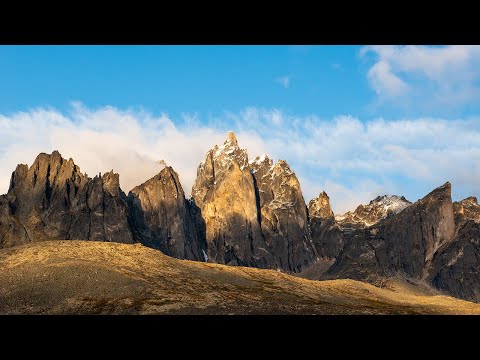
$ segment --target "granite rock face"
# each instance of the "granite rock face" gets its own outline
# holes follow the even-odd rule
[[[339,225],[337,223],[330,205],[330,201],[328,196],[325,192],[321,192],[318,197],[313,199],[309,202],[308,209],[310,230],[313,243],[319,256],[329,259],[335,259],[340,253],[343,248],[345,240]]]
[[[453,212],[453,206],[451,198],[451,184],[447,183],[437,188],[420,200],[393,217],[389,218],[378,226],[378,232],[386,245],[378,251],[381,261],[396,271],[403,271],[408,275],[414,277],[422,277],[426,266],[431,262],[435,253],[445,244],[452,241],[455,231],[455,226]]]
[[[128,200],[131,211],[131,219],[135,240],[147,246],[158,249],[170,256],[183,259],[198,260],[203,259],[200,243],[197,239],[194,222],[177,173],[171,167],[167,166],[158,174],[149,180],[131,190]]]
[[[317,255],[312,243],[308,227],[308,216],[299,181],[295,174],[284,160],[280,160],[275,163],[265,155],[256,158],[249,163],[259,201],[259,223],[269,251],[274,259],[274,263],[269,267],[275,267],[297,273],[312,263]]]
[[[435,287],[453,296],[472,301],[480,302],[480,207],[475,197],[469,197],[453,204],[453,208],[456,226],[456,232],[452,241],[443,246],[435,257],[429,270],[428,281]]]
[[[208,258],[215,262],[224,264],[259,267],[267,267],[271,260],[271,254],[264,250],[266,246],[258,220],[257,204],[253,179],[248,163],[247,151],[239,148],[235,134],[230,132],[222,147],[216,146],[207,153],[204,160],[197,169],[197,176],[192,188],[192,196],[194,205],[199,209],[200,216],[204,222],[204,231]]]
[[[472,301],[480,302],[480,223],[472,220],[467,220],[462,225],[454,239],[440,250],[434,259],[429,272],[428,281],[435,287],[453,296]]]
[[[208,249],[208,255],[213,261],[226,264],[282,269],[288,271],[299,271],[314,260],[314,252],[308,232],[307,215],[305,205],[298,180],[285,161],[279,161],[275,164],[265,156],[256,159],[249,164],[246,150],[239,148],[235,134],[231,131],[222,147],[216,146],[209,151],[197,171],[197,177],[192,189],[193,202],[198,208],[205,225],[205,238]]]
[[[125,194],[120,190],[118,174],[111,172],[91,178],[81,173],[79,168],[72,159],[68,160],[63,159],[57,150],[50,154],[40,153],[31,167],[24,165],[18,165],[11,178],[9,190],[0,202],[2,216],[0,233],[1,237],[0,242],[2,247],[13,246],[32,241],[39,241],[53,239],[76,239],[132,243],[133,239],[128,222],[128,211]],[[5,230],[5,226],[13,230]]]

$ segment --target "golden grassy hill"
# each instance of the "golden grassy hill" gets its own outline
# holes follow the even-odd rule
[[[49,241],[0,250],[0,313],[7,314],[270,314],[480,314],[480,305],[440,295],[429,295],[406,286],[399,286],[383,289],[364,283],[350,280],[312,281],[273,271],[179,260],[167,257],[158,251],[139,245],[127,245],[115,243],[76,241]]]

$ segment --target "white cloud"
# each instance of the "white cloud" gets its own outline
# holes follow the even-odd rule
[[[195,177],[197,167],[207,151],[216,144],[223,144],[227,130],[236,131],[240,146],[248,149],[250,158],[266,152],[274,159],[286,159],[299,177],[306,202],[324,190],[329,194],[335,212],[342,213],[385,193],[404,195],[413,202],[449,179],[453,185],[453,194],[456,199],[470,195],[480,196],[480,119],[453,120],[425,118],[388,121],[381,118],[364,122],[350,116],[340,116],[327,121],[314,116],[300,117],[288,115],[277,109],[261,109],[250,107],[239,113],[226,113],[219,119],[204,119],[186,114],[175,122],[166,115],[154,116],[144,111],[120,110],[109,106],[93,110],[77,104],[68,115],[53,109],[36,109],[7,116],[0,115],[0,193],[6,192],[12,172],[19,163],[31,164],[39,152],[51,152],[57,148],[66,159],[72,157],[79,166],[91,176],[112,169],[120,174],[121,187],[126,191],[150,178],[160,170],[159,160],[163,159],[178,172],[187,197]]]
[[[408,85],[402,80],[393,73],[392,74],[391,68],[388,62],[384,61],[379,61],[372,66],[368,73],[368,78],[377,94],[380,96],[396,96],[400,95],[405,94],[408,89]]]
[[[437,106],[450,107],[456,107],[471,101],[480,100],[480,90],[477,85],[480,78],[480,46],[466,46],[460,45],[435,47],[431,46],[418,46],[367,46],[361,49],[360,55],[374,54],[375,59],[367,75],[370,84],[382,101],[400,100],[399,98],[409,99],[412,104],[433,107]]]
[[[288,89],[290,84],[291,78],[291,76],[283,76],[275,79],[275,81],[282,85],[285,89]]]
[[[18,113],[8,117],[0,115],[0,194],[7,191],[11,173],[19,163],[32,164],[39,152],[51,153],[55,149],[59,150],[64,158],[73,158],[77,165],[90,176],[112,169],[120,174],[120,182],[123,189],[127,192],[137,185],[142,183],[160,171],[161,167],[157,162],[162,159],[179,173],[185,193],[189,195],[196,173],[196,168],[208,150],[215,144],[222,144],[225,139],[225,130],[201,126],[188,119],[179,127],[165,114],[155,118],[149,114],[130,111],[123,111],[110,107],[101,108],[93,111],[76,105],[69,117],[55,110],[38,109],[23,113]],[[260,154],[266,151],[257,135],[240,131],[237,136],[240,142],[248,148]]]

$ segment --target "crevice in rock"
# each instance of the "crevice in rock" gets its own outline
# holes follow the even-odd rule
[[[261,228],[262,219],[261,212],[261,201],[260,197],[259,188],[257,184],[257,180],[253,173],[251,174],[253,181],[255,195],[255,199],[257,212],[257,220],[260,227]]]
[[[45,195],[47,202],[47,208],[50,204],[50,201],[52,193],[52,190],[50,182],[50,168],[51,170],[50,164],[48,164],[47,169],[46,179],[45,188]]]

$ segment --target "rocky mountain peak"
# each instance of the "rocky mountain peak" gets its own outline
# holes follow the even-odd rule
[[[232,162],[236,162],[242,169],[242,170],[248,167],[248,157],[246,149],[239,148],[235,133],[231,131],[227,133],[227,137],[223,145],[219,147],[220,146],[215,145],[213,149],[207,154],[207,158],[210,152],[213,160],[217,162],[217,167],[220,169],[218,170],[229,167]]]
[[[316,217],[324,219],[330,218],[334,219],[334,214],[331,208],[329,198],[325,191],[322,191],[319,196],[311,200],[310,201],[308,206],[309,214],[310,218]]]
[[[464,204],[474,205],[479,206],[477,197],[471,196],[460,201]]]
[[[328,262],[322,264],[331,265],[331,260],[336,258],[338,256],[344,245],[344,238],[339,226],[335,221],[334,214],[331,208],[329,198],[325,191],[322,191],[319,196],[311,200],[310,201],[308,206],[309,220],[309,224],[312,241],[319,256]]]
[[[451,198],[451,183],[447,181],[447,182],[440,186],[436,188],[428,194],[423,198],[422,199],[423,201],[427,201],[430,199],[440,199]]]
[[[119,175],[118,173],[114,173],[112,168],[112,170],[111,171],[104,173],[102,177],[103,185],[104,189],[110,193],[112,195],[118,195],[120,190]]]
[[[414,244],[419,244],[424,250],[422,256],[425,262],[429,263],[439,248],[452,241],[455,231],[455,227],[453,207],[451,196],[451,184],[448,182],[436,188],[424,197],[386,221],[386,226],[392,232],[406,236],[408,230],[417,227],[422,236],[413,237],[409,239],[413,244],[409,251],[416,251]]]
[[[248,155],[246,149],[240,149],[235,134],[229,131],[227,138],[222,146],[215,145],[212,149],[207,152],[204,159],[197,169],[197,176],[193,185],[191,194],[195,200],[196,204],[200,206],[208,192],[209,189],[219,185],[223,180],[226,174],[230,172],[234,168],[238,168],[238,171],[242,172],[244,177],[251,177],[250,170],[248,163]]]
[[[267,154],[263,154],[260,156],[258,156],[248,162],[252,173],[255,173],[261,169],[263,169],[265,173],[266,172],[273,166],[273,160],[269,158]]]
[[[335,216],[336,221],[344,228],[356,228],[368,226],[371,226],[384,219],[393,215],[397,214],[412,204],[412,203],[403,196],[391,195],[385,195],[381,196],[378,196],[374,199],[370,201],[368,205],[359,205],[354,212],[348,212],[342,215]]]
[[[229,131],[227,134],[227,137],[225,143],[224,143],[225,145],[230,144],[233,146],[239,147],[238,146],[238,142],[236,136],[236,135],[233,131]]]
[[[131,212],[131,221],[134,226],[134,239],[148,246],[161,250],[164,253],[173,257],[200,260],[198,244],[195,229],[178,175],[171,166],[165,166],[157,175],[131,190],[128,197],[128,201]]]
[[[213,261],[233,265],[260,265],[264,256],[263,252],[256,249],[260,247],[265,248],[260,229],[254,180],[249,167],[246,149],[240,149],[234,132],[228,132],[226,140],[222,146],[214,146],[206,155],[197,170],[197,176],[192,188],[192,197],[198,210],[201,233],[208,246],[206,250],[207,257]]]
[[[281,160],[281,159],[277,161],[273,167],[272,171],[272,175],[274,176],[283,175],[291,175],[295,173],[290,169],[290,168],[289,164],[284,160]]]
[[[81,173],[79,168],[72,159],[65,160],[58,151],[54,151],[50,154],[40,153],[30,167],[24,165],[18,166],[11,179],[10,186],[7,196],[9,212],[7,218],[0,220],[5,223],[16,224],[21,230],[16,237],[5,241],[0,239],[3,244],[10,246],[28,241],[38,241],[48,239],[79,239],[105,241],[132,242],[132,236],[128,225],[125,195],[121,190],[119,184],[119,176],[112,171],[91,178]]]
[[[427,277],[433,260],[442,248],[452,243],[455,233],[455,226],[451,196],[451,186],[449,182],[432,191],[421,199],[400,211],[365,229],[351,227],[350,231],[346,231],[345,223],[341,224],[346,240],[345,247],[336,262],[327,272],[332,275],[375,282],[382,277],[396,276],[423,279]],[[364,220],[369,221],[373,219],[368,217]],[[370,204],[362,208],[368,208]],[[383,213],[377,211],[377,215]]]
[[[463,220],[472,220],[480,223],[480,206],[476,197],[471,196],[464,199],[458,202],[454,202],[453,205],[454,213],[457,224],[458,223]]]
[[[308,232],[307,213],[299,182],[294,173],[285,160],[279,160],[274,166],[272,161],[265,153],[249,162],[246,150],[239,148],[235,133],[229,132],[223,146],[216,146],[209,151],[197,171],[197,177],[192,189],[193,204],[198,207],[205,226],[204,236],[206,241],[208,258],[216,262],[235,265],[244,265],[282,269],[290,271],[298,271],[309,265],[315,256]]]

